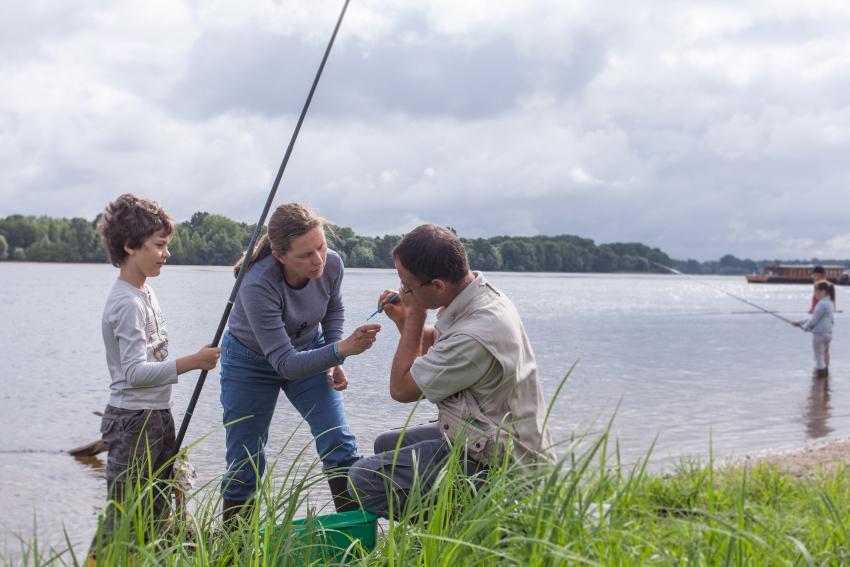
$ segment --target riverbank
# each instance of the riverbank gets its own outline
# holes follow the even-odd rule
[[[418,490],[411,491],[412,502],[400,512],[396,521],[382,522],[376,548],[350,547],[351,561],[359,565],[418,565],[422,566],[592,564],[847,564],[850,554],[844,534],[850,533],[850,476],[846,467],[838,466],[850,448],[850,440],[827,446],[746,460],[746,466],[682,461],[673,474],[655,475],[648,473],[648,457],[634,465],[612,464],[607,434],[578,453],[568,453],[558,464],[541,466],[498,465],[472,483],[459,474],[459,452],[452,453],[434,490],[418,499]],[[221,527],[217,491],[201,491],[192,496],[188,521],[175,523],[164,537],[148,522],[138,531],[126,517],[98,555],[101,564],[178,565],[253,565],[271,560],[298,563],[308,552],[322,563],[321,535],[313,529],[295,537],[293,518],[299,517],[306,493],[323,478],[315,466],[304,473],[289,465],[268,476],[259,491],[262,510],[277,510],[275,515],[254,513],[229,532]],[[44,549],[34,541],[22,542],[21,563],[26,565],[77,564],[85,549]],[[145,487],[140,497],[131,498],[123,505],[133,518],[142,518],[150,487]],[[822,471],[804,479],[791,471]]]
[[[819,473],[833,474],[839,466],[847,466],[850,461],[850,438],[807,446],[802,448],[764,455],[748,456],[743,462],[750,463],[760,463],[772,466],[781,472],[799,478],[810,478]]]

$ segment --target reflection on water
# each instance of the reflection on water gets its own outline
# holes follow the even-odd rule
[[[829,424],[829,420],[832,408],[830,404],[830,390],[828,378],[813,378],[810,391],[805,409],[804,418],[806,428],[806,432],[809,439],[818,439],[824,437],[833,432],[833,428]]]
[[[76,462],[94,472],[100,478],[106,479],[106,454],[104,453],[102,458],[99,456],[78,456],[72,457]]]
[[[753,314],[736,301],[699,283],[703,281],[793,318],[809,308],[811,286],[777,285],[748,286],[743,278],[607,275],[492,273],[487,277],[516,302],[536,353],[543,392],[550,398],[569,367],[579,361],[554,406],[550,421],[555,441],[568,441],[572,435],[601,431],[616,410],[612,428],[624,462],[642,458],[658,435],[651,463],[660,467],[682,455],[707,456],[710,447],[718,458],[801,445],[810,439],[829,439],[850,434],[850,413],[831,413],[831,407],[850,407],[850,390],[844,377],[850,374],[840,339],[833,342],[830,382],[810,383],[810,337],[764,314]],[[75,460],[62,452],[98,438],[99,418],[90,414],[106,405],[109,384],[100,333],[102,305],[117,273],[111,266],[0,263],[0,411],[5,435],[0,436],[0,511],[0,544],[16,545],[4,532],[31,533],[35,512],[43,542],[62,546],[64,528],[73,542],[87,543],[105,498],[104,455],[89,461]],[[172,353],[178,357],[210,342],[234,280],[229,268],[169,267],[153,282],[169,326]],[[345,361],[350,384],[344,395],[347,416],[362,453],[370,453],[373,440],[384,430],[403,424],[412,406],[393,402],[388,395],[389,368],[398,338],[395,326],[379,315],[383,328],[374,349]],[[198,486],[215,485],[225,466],[218,374],[213,370],[207,379],[186,440],[199,443],[192,450],[192,462],[199,474]],[[373,313],[379,293],[398,284],[393,270],[347,270],[343,284],[348,333]],[[274,414],[269,437],[269,455],[279,455],[283,468],[306,446],[308,458],[315,458],[312,439],[294,408],[282,397]],[[174,414],[178,423],[190,397],[198,373],[183,375],[174,390]],[[434,416],[433,406],[424,403],[412,422],[425,422]],[[838,338],[850,315],[835,313]],[[326,503],[327,493],[315,496]]]

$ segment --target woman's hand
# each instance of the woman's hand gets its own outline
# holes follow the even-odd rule
[[[342,366],[337,366],[327,371],[328,383],[335,391],[342,391],[348,388],[348,380],[346,374]]]
[[[337,346],[340,354],[344,357],[356,355],[368,350],[376,342],[377,334],[382,327],[378,324],[364,324],[359,327],[348,337],[340,341]]]

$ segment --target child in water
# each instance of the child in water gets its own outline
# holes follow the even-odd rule
[[[815,286],[815,298],[817,302],[814,310],[809,318],[791,324],[812,333],[813,346],[815,365],[814,378],[826,378],[829,374],[826,359],[828,355],[832,334],[834,315],[835,289],[833,285],[827,281],[820,281]]]

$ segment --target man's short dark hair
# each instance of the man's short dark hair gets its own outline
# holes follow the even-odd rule
[[[451,231],[443,227],[432,224],[421,225],[405,235],[392,251],[393,258],[398,260],[404,267],[423,283],[436,279],[440,279],[453,283],[461,281],[469,272],[469,265],[466,250],[458,237]]]
[[[96,230],[101,237],[102,243],[108,254],[110,261],[115,267],[119,267],[128,257],[125,246],[134,249],[140,249],[148,238],[157,233],[161,233],[167,236],[173,233],[176,225],[174,220],[158,203],[129,194],[123,194],[108,205],[97,223]]]
[[[825,270],[823,266],[817,265],[812,269],[811,273],[814,273],[825,274]]]

